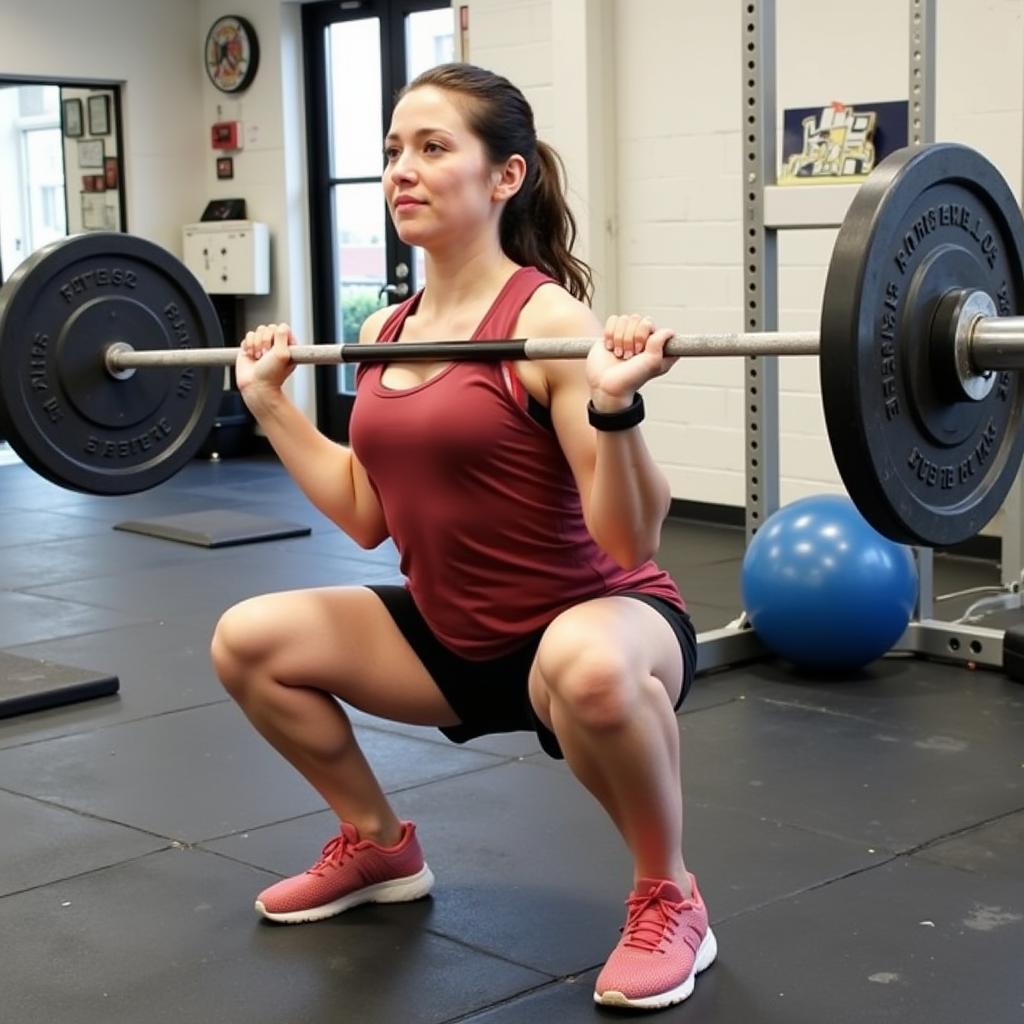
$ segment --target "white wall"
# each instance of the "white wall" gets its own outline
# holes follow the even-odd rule
[[[595,283],[594,308],[602,316],[616,308],[618,266],[615,251],[615,81],[613,71],[617,42],[613,37],[612,0],[455,0],[455,5],[469,7],[469,45],[462,58],[506,76],[520,88],[533,108],[538,135],[558,151],[566,167],[569,199],[578,228],[576,253],[590,263]]]
[[[743,330],[740,152],[742,3],[731,0],[470,0],[469,59],[509,76],[536,106],[539,130],[566,155],[571,185],[583,179],[582,193],[570,197],[592,232],[579,249],[586,258],[601,258],[594,239],[603,226],[614,247],[595,306],[650,313],[658,322],[688,333]],[[907,98],[909,76],[909,5],[903,0],[861,0],[853,17],[848,0],[777,0],[777,97],[780,123],[785,107]],[[937,18],[936,135],[973,145],[993,160],[1019,194],[1022,171],[1024,0],[941,0]],[[745,501],[743,361],[701,359],[679,364],[670,376],[647,387],[648,443],[668,475],[676,498],[739,506]],[[782,500],[842,488],[825,432],[815,358],[784,360],[780,392]],[[825,274],[835,231],[786,231],[780,235],[779,328],[817,330]],[[583,69],[567,38],[567,25],[583,33],[593,18],[603,18],[609,42],[588,45],[587,58],[615,87],[602,97],[615,164],[595,190],[587,186],[600,161],[578,111],[581,92],[594,90],[595,68]],[[600,103],[591,102],[587,116],[602,116]]]
[[[196,218],[202,209],[203,181],[193,170],[199,163],[203,138],[197,123],[201,106],[201,55],[196,43],[199,0],[88,0],[32,0],[28,3],[0,0],[0,74],[66,80],[123,82],[122,107],[126,148],[124,170],[126,184],[128,229],[181,254],[180,224]]]
[[[521,89],[533,108],[538,134],[548,140],[555,121],[552,18],[554,5],[568,0],[469,0],[469,50],[462,58],[506,76]]]
[[[615,32],[621,56],[617,63],[619,282],[621,308],[647,311],[659,321],[685,332],[742,330],[741,200],[740,196],[741,4],[714,0],[615,0]],[[989,155],[1020,194],[1024,1],[1020,0],[944,0],[938,5],[936,137],[964,141]],[[908,4],[891,0],[860,0],[853,18],[847,0],[777,0],[778,109],[839,100],[858,102],[906,98],[908,87]],[[679,366],[668,379],[650,386],[648,439],[678,498],[738,505],[744,504],[742,362],[695,360]],[[783,502],[808,493],[842,489],[825,434],[814,358],[784,360],[781,375],[781,458]],[[782,232],[780,244],[779,323],[782,329],[817,329],[826,267],[835,235],[833,231]]]

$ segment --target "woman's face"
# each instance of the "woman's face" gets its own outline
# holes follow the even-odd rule
[[[499,213],[496,200],[500,191],[501,172],[490,164],[481,141],[472,133],[451,94],[432,86],[422,86],[406,94],[396,106],[385,144],[384,194],[399,237],[407,244],[429,248],[455,240],[464,241]]]

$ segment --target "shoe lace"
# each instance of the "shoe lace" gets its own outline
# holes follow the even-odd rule
[[[309,869],[307,873],[322,877],[327,868],[338,865],[347,857],[353,856],[352,843],[344,834],[339,834],[328,841],[323,848],[319,860]]]
[[[687,901],[678,902],[669,900],[660,894],[660,888],[643,895],[631,895],[626,901],[628,911],[626,924],[623,929],[624,945],[636,949],[664,954],[663,942],[674,937],[682,913],[687,907]]]

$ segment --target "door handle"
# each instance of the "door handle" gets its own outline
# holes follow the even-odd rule
[[[379,299],[386,294],[392,295],[398,298],[403,298],[407,296],[409,292],[409,284],[404,281],[397,284],[385,284],[379,289],[378,298]]]

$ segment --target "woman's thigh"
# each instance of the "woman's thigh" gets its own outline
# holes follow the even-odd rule
[[[219,651],[248,665],[256,664],[279,684],[311,688],[335,695],[350,705],[375,716],[417,725],[450,726],[460,722],[427,670],[405,640],[382,601],[371,590],[360,587],[327,587],[274,593],[248,599],[226,611],[218,625],[213,644],[215,662]]]

